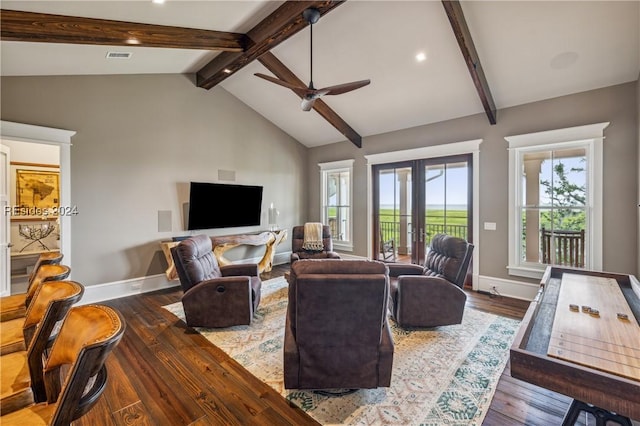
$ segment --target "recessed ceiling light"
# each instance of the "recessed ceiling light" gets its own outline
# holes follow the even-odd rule
[[[153,3],[158,4],[162,4],[166,1],[164,0],[152,0]]]
[[[423,52],[417,53],[415,57],[418,62],[421,62],[426,60],[426,54]]]

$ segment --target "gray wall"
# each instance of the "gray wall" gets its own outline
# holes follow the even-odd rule
[[[234,171],[237,184],[258,184],[264,186],[262,227],[224,229],[206,232],[211,235],[254,231],[267,228],[267,208],[271,202],[281,211],[279,226],[288,228],[303,221],[307,185],[305,172],[307,149],[221,88],[208,91],[198,88],[184,75],[146,75],[138,76],[26,77],[2,77],[2,120],[74,130],[78,133],[72,138],[71,159],[71,200],[80,213],[72,219],[72,278],[86,285],[91,285],[162,273],[166,265],[158,243],[175,235],[185,235],[182,218],[182,204],[188,201],[188,185],[190,181],[218,181],[218,169]],[[171,210],[173,219],[172,232],[158,232],[158,210]],[[238,249],[228,257],[259,256],[261,251]],[[211,208],[223,208],[230,200],[211,200]],[[290,242],[286,242],[277,251],[290,251]]]
[[[480,231],[480,241],[476,243],[480,254],[480,275],[508,279],[514,279],[507,274],[508,254],[508,157],[506,136],[563,128],[607,121],[611,123],[605,130],[604,155],[604,181],[603,268],[608,271],[630,273],[638,271],[638,216],[636,204],[638,191],[638,145],[637,82],[615,86],[505,109],[498,111],[496,125],[491,126],[485,115],[481,114],[365,138],[361,150],[349,143],[340,143],[311,149],[307,164],[310,193],[318,193],[320,185],[317,163],[354,158],[354,194],[364,194],[368,192],[366,177],[366,155],[483,138],[480,148],[480,222],[497,222],[497,231]],[[354,228],[355,255],[367,255],[367,221],[355,219]],[[309,197],[308,216],[311,221],[320,218],[319,197]],[[354,218],[365,218],[367,213],[365,196],[354,200]]]
[[[216,181],[218,169],[236,171],[236,183],[265,185],[263,223],[266,227],[266,208],[272,201],[281,212],[280,225],[285,228],[320,217],[318,163],[354,158],[354,194],[367,193],[365,155],[482,138],[480,158],[480,222],[497,222],[497,231],[480,231],[480,275],[509,279],[507,266],[508,159],[505,136],[608,121],[604,151],[604,270],[631,273],[638,272],[638,210],[640,141],[638,103],[640,84],[635,82],[505,109],[498,112],[498,125],[490,126],[484,114],[364,138],[362,150],[347,142],[307,149],[220,88],[207,91],[196,88],[187,77],[180,75],[138,76],[33,77],[2,77],[2,119],[78,131],[72,140],[72,200],[81,213],[72,220],[73,278],[89,285],[160,273],[165,265],[157,246],[160,240],[187,233],[181,230],[181,205],[187,200],[189,180]],[[355,255],[367,255],[367,221],[356,219],[354,229]],[[173,233],[157,232],[157,210],[173,211]],[[366,197],[355,197],[354,218],[366,217]],[[253,256],[255,250],[230,257]],[[232,232],[252,231],[258,228],[238,228]],[[226,229],[209,234],[231,233]],[[289,241],[279,251],[290,249]]]

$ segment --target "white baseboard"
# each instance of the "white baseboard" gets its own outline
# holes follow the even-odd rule
[[[154,275],[95,285],[85,287],[85,291],[79,305],[102,302],[108,300],[135,295],[148,292],[170,288],[180,285],[178,280],[169,281],[164,274]],[[289,263],[291,251],[288,252],[278,253],[274,256],[274,265]],[[257,263],[262,259],[260,258],[238,260],[236,263]]]
[[[539,289],[539,284],[534,284],[523,282],[492,277],[484,276],[479,275],[478,278],[478,291],[483,292],[491,293],[494,287],[500,295],[507,297],[531,301],[534,299]]]
[[[174,287],[179,285],[179,280],[169,281],[164,274],[153,275],[108,283],[99,284],[85,287],[85,292],[79,304],[97,303],[108,300],[140,294]],[[478,291],[491,293],[494,286],[498,292],[502,296],[525,300],[534,300],[540,285],[479,275],[478,280]],[[291,251],[275,254],[274,265],[289,263]],[[354,259],[359,260],[366,259],[366,257],[340,253],[342,259]],[[256,258],[237,261],[237,263],[257,263],[261,259]],[[638,289],[638,282],[634,283]]]
[[[84,295],[78,304],[82,305],[92,303],[96,303],[108,300],[135,295],[139,294],[179,286],[179,280],[169,281],[163,273],[155,275],[95,285],[85,287]]]

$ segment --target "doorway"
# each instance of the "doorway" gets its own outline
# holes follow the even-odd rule
[[[473,159],[472,154],[457,155],[374,165],[372,169],[373,179],[373,229],[374,259],[391,262],[423,264],[432,237],[439,233],[446,233],[472,242],[473,230]]]
[[[77,132],[61,129],[51,128],[7,121],[0,121],[0,138],[4,146],[11,144],[38,144],[38,146],[56,146],[58,150],[59,162],[59,201],[60,211],[71,205],[70,200],[71,193],[70,186],[71,163],[70,158],[71,137]],[[57,231],[59,235],[59,249],[64,254],[65,264],[71,267],[71,215],[63,214],[58,216]],[[10,277],[2,273],[1,295],[6,296],[15,290],[11,288]],[[3,271],[11,271],[11,256],[6,256],[7,266]],[[8,237],[7,246],[12,245],[11,232],[7,232],[6,237]],[[11,162],[17,159],[17,152],[12,152]],[[3,216],[8,220],[2,222],[5,226],[9,224],[10,216]],[[39,162],[37,158],[32,161]]]

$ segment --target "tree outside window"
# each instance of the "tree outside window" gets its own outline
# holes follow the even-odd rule
[[[585,244],[587,185],[587,156],[584,147],[558,150],[544,150],[524,153],[522,160],[523,168],[522,209],[522,261],[529,262],[584,267],[586,248]]]
[[[602,269],[602,219],[603,157],[604,130],[610,123],[603,122],[573,127],[543,131],[505,137],[509,151],[509,263],[507,267],[510,275],[540,279],[549,264],[597,270]]]

